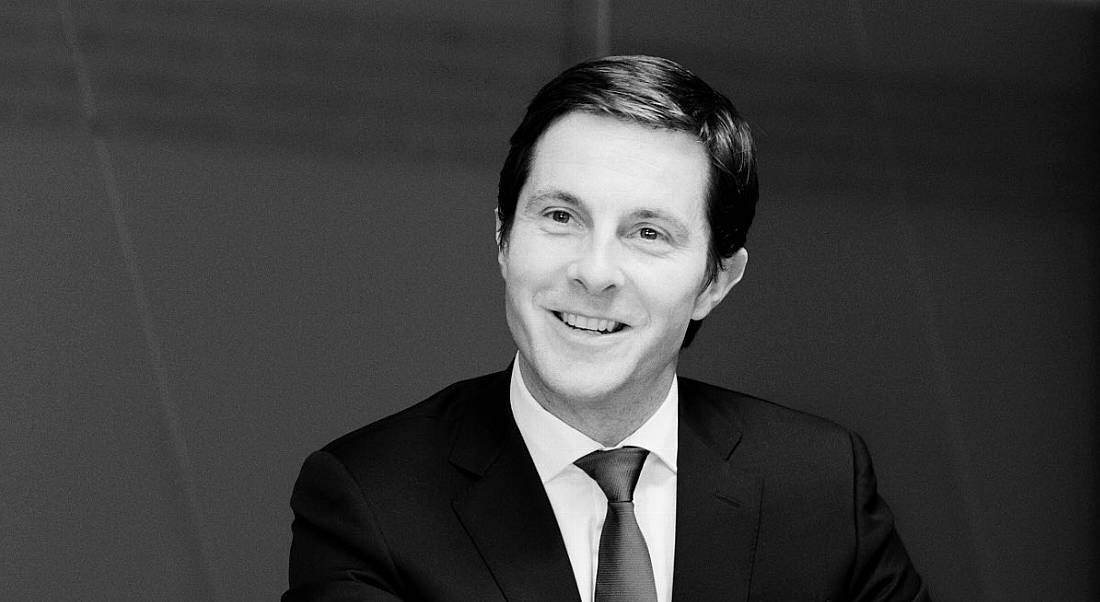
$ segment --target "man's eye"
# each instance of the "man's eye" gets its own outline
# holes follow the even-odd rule
[[[571,216],[568,212],[560,210],[554,210],[548,214],[550,218],[554,221],[561,223],[567,223],[571,220]]]
[[[641,238],[647,240],[661,240],[663,237],[662,233],[652,228],[646,227],[642,227],[638,233]]]

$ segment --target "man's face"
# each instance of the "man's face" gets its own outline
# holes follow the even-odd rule
[[[498,258],[506,285],[506,316],[519,351],[520,368],[531,392],[541,401],[594,403],[657,391],[663,396],[675,371],[678,354],[689,319],[703,319],[741,275],[721,271],[715,281],[707,284],[709,229],[704,212],[710,164],[704,146],[687,133],[651,128],[610,117],[577,112],[565,115],[547,129],[537,143],[526,183],[521,191],[509,237]]]

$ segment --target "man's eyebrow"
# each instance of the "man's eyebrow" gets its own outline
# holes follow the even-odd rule
[[[547,189],[538,191],[529,197],[523,206],[527,211],[534,205],[541,202],[550,201],[558,202],[573,207],[579,207],[583,205],[582,201],[576,196],[568,192],[557,189]]]
[[[639,220],[651,220],[660,222],[666,225],[672,232],[675,237],[682,238],[686,238],[690,236],[691,232],[691,228],[681,219],[677,216],[664,211],[648,209],[639,209],[631,213],[633,218]]]

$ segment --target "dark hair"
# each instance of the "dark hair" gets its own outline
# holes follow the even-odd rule
[[[558,118],[576,111],[607,115],[646,126],[690,133],[705,145],[711,164],[707,203],[707,216],[711,233],[708,251],[708,280],[714,277],[723,259],[731,257],[744,246],[758,196],[755,150],[749,127],[726,97],[674,61],[663,58],[637,55],[608,57],[586,61],[564,71],[540,90],[528,106],[523,120],[511,137],[509,153],[500,172],[497,211],[500,223],[499,241],[502,248],[506,245],[514,217],[519,194],[528,176],[535,145],[545,130]],[[683,346],[690,344],[701,322],[692,320],[687,330]]]

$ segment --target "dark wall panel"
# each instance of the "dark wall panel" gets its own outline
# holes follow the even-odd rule
[[[177,463],[173,456],[141,324],[136,314],[131,280],[118,247],[116,226],[102,192],[88,140],[82,136],[9,131],[0,147],[0,163],[18,175],[0,186],[3,207],[0,231],[0,328],[0,404],[4,418],[0,426],[0,510],[4,533],[0,554],[1,589],[6,597],[61,600],[81,598],[84,591],[102,597],[111,592],[119,599],[205,597],[205,580],[195,554],[198,542]]]

